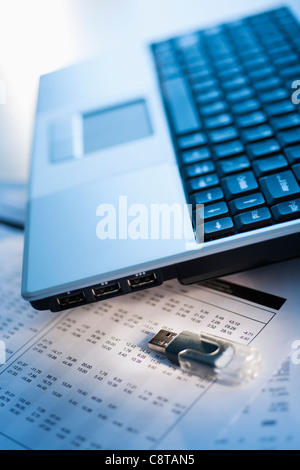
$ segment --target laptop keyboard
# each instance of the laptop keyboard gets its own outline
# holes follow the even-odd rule
[[[153,45],[152,48],[158,73],[160,85],[188,203],[204,205],[199,218],[194,211],[194,225],[204,222],[204,235],[206,241],[212,240],[300,218],[300,105],[293,104],[292,95],[295,91],[292,87],[293,82],[300,79],[300,24],[286,7],[227,24],[175,38]]]

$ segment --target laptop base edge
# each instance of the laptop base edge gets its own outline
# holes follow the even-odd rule
[[[300,257],[300,232],[286,236],[238,248],[213,255],[206,256],[178,264],[172,265],[127,278],[122,278],[70,292],[61,295],[30,302],[33,308],[40,311],[49,310],[55,313],[113,298],[158,286],[169,280],[176,279],[183,285],[190,285],[233,274]],[[285,250],[281,248],[285,243]]]

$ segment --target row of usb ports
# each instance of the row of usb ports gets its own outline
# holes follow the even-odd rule
[[[69,292],[65,295],[57,297],[58,310],[63,310],[93,302],[115,297],[119,295],[140,290],[157,285],[161,284],[156,273],[152,272],[153,273],[140,273],[128,279],[117,281],[103,283],[94,287],[80,291]]]

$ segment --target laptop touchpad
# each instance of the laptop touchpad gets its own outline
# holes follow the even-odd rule
[[[76,114],[66,119],[57,121],[51,128],[51,160],[56,163],[67,159],[80,158],[103,149],[120,145],[147,137],[153,134],[153,130],[148,110],[146,101],[142,99],[131,102],[122,104],[109,108],[94,110],[88,113]]]

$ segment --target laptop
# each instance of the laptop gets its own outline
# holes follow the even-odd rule
[[[36,309],[56,312],[157,286],[170,279],[177,279],[183,286],[300,256],[300,38],[299,11],[283,7],[213,27],[161,40],[147,47],[139,46],[97,58],[42,76],[40,82],[33,143],[28,210],[24,253],[22,295]]]

